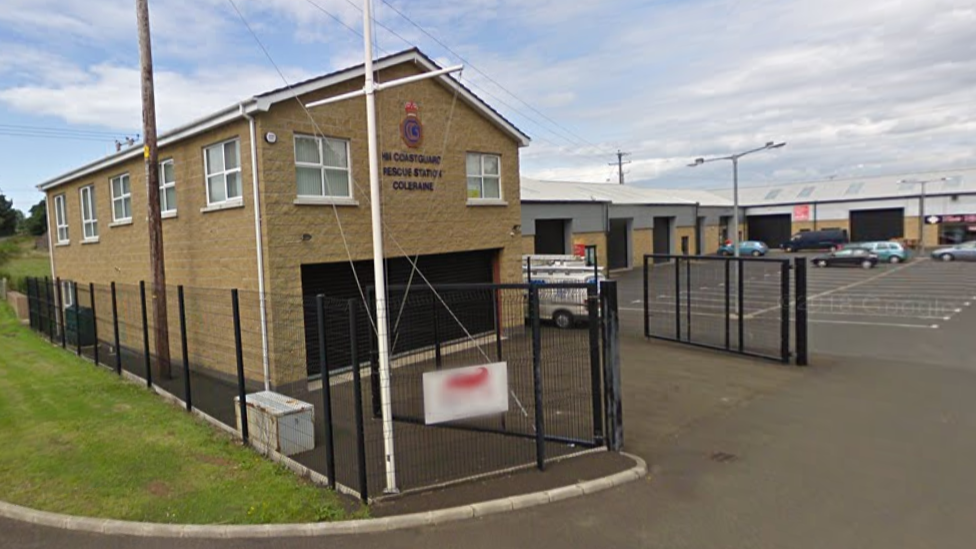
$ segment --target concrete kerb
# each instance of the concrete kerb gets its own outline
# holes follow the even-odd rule
[[[632,468],[620,473],[550,490],[433,511],[379,518],[327,523],[227,526],[143,523],[99,518],[80,517],[35,510],[0,501],[0,517],[54,528],[112,535],[125,535],[141,537],[190,538],[227,538],[238,539],[280,537],[309,537],[380,532],[438,524],[482,517],[564,500],[608,489],[644,477],[647,473],[646,461],[636,456],[624,453],[636,463]]]

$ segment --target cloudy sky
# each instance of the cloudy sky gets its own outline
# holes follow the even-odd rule
[[[380,55],[416,45],[441,63],[469,62],[462,80],[535,139],[522,155],[523,174],[540,178],[597,181],[616,177],[610,163],[617,148],[630,152],[627,179],[639,185],[712,188],[728,184],[729,166],[718,163],[692,169],[685,166],[694,157],[726,154],[781,139],[789,146],[744,160],[740,174],[744,185],[976,165],[976,4],[971,0],[551,0],[376,0]],[[33,185],[114,150],[113,139],[141,132],[138,57],[133,0],[4,0],[0,16],[0,187],[23,210],[40,198]],[[242,23],[229,0],[151,0],[159,125],[167,129],[283,83]],[[234,0],[290,81],[361,62],[359,0]],[[397,9],[430,34],[409,23]]]

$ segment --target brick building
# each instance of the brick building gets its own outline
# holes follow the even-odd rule
[[[237,105],[160,135],[162,225],[168,285],[264,292],[267,308],[256,321],[265,341],[244,341],[250,352],[266,357],[273,386],[305,378],[306,353],[294,326],[301,326],[303,308],[284,304],[286,299],[323,293],[340,298],[360,296],[354,271],[363,287],[373,282],[365,103],[362,97],[306,110],[307,103],[362,88],[364,68],[360,65],[246,99]],[[453,78],[442,76],[389,89],[376,96],[386,248],[390,283],[406,283],[411,268],[404,256],[414,257],[431,282],[511,282],[520,280],[519,148],[528,144],[528,137]],[[151,279],[148,251],[147,196],[141,147],[133,147],[86,165],[39,185],[48,197],[54,275],[64,280],[129,283]],[[383,58],[374,63],[379,83],[440,68],[416,48]],[[228,328],[201,321],[192,332]],[[211,364],[224,372],[234,364]]]

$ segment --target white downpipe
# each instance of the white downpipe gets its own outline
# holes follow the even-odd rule
[[[45,193],[46,198],[45,202],[48,224],[47,231],[49,251],[49,256],[52,282],[56,281],[55,261],[54,256],[55,250],[53,232],[49,229],[52,224],[55,226],[55,231],[57,231],[57,222],[56,217],[52,216],[52,197],[49,193]]]
[[[388,329],[387,292],[383,260],[384,256],[379,173],[379,160],[377,138],[375,97],[376,87],[373,77],[372,24],[372,14],[371,0],[364,0],[363,18],[364,30],[365,85],[364,89],[366,100],[372,235],[374,277],[376,301],[376,322],[378,349],[381,406],[383,427],[386,479],[386,493],[398,493],[396,480],[390,382],[391,378],[390,360],[388,344]]]
[[[263,242],[262,237],[257,154],[256,125],[254,118],[245,112],[244,105],[240,104],[241,115],[249,121],[252,180],[254,211],[254,220],[257,256],[257,265],[262,347],[264,386],[265,391],[270,391],[270,371],[268,345],[267,320],[265,288]]]

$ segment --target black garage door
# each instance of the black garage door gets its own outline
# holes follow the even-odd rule
[[[671,243],[671,232],[672,218],[668,217],[655,217],[653,224],[653,254],[672,254]],[[657,258],[654,263],[664,262],[668,260],[662,258]]]
[[[608,245],[608,261],[610,269],[628,268],[629,264],[629,247],[628,243],[629,237],[628,230],[629,224],[629,220],[625,219],[611,219]]]
[[[535,236],[534,241],[536,254],[556,254],[560,255],[569,253],[566,249],[566,220],[558,219],[556,220],[536,220],[535,225]]]
[[[791,238],[792,226],[791,214],[778,214],[776,215],[759,215],[747,217],[747,239],[754,240],[765,242],[770,248],[778,248]]]
[[[862,210],[851,210],[850,215],[851,241],[881,241],[904,237],[904,208],[892,208],[890,209]]]
[[[425,282],[416,274],[411,278],[412,265],[405,257],[387,259],[387,277],[389,286],[412,284],[411,293],[401,315],[404,291],[389,291],[391,343],[395,341],[394,354],[432,345],[435,332],[443,342],[464,337],[464,331],[454,319],[455,315],[471,334],[482,333],[493,328],[492,300],[481,292],[441,291],[441,296],[451,310],[451,314],[427,291]],[[311,375],[318,374],[318,344],[315,296],[321,294],[328,296],[331,304],[337,299],[355,299],[361,304],[361,297],[349,262],[302,265],[307,372]],[[479,251],[420,256],[416,260],[418,269],[431,284],[466,283],[493,283],[496,250]],[[327,359],[330,370],[345,368],[350,366],[349,325],[342,317],[348,311],[330,311],[326,323]],[[354,262],[355,272],[365,292],[374,282],[372,260]],[[360,314],[357,332],[365,339],[359,343],[361,351],[376,346],[370,335],[372,328],[366,314]],[[424,303],[423,312],[418,312],[420,302]]]

